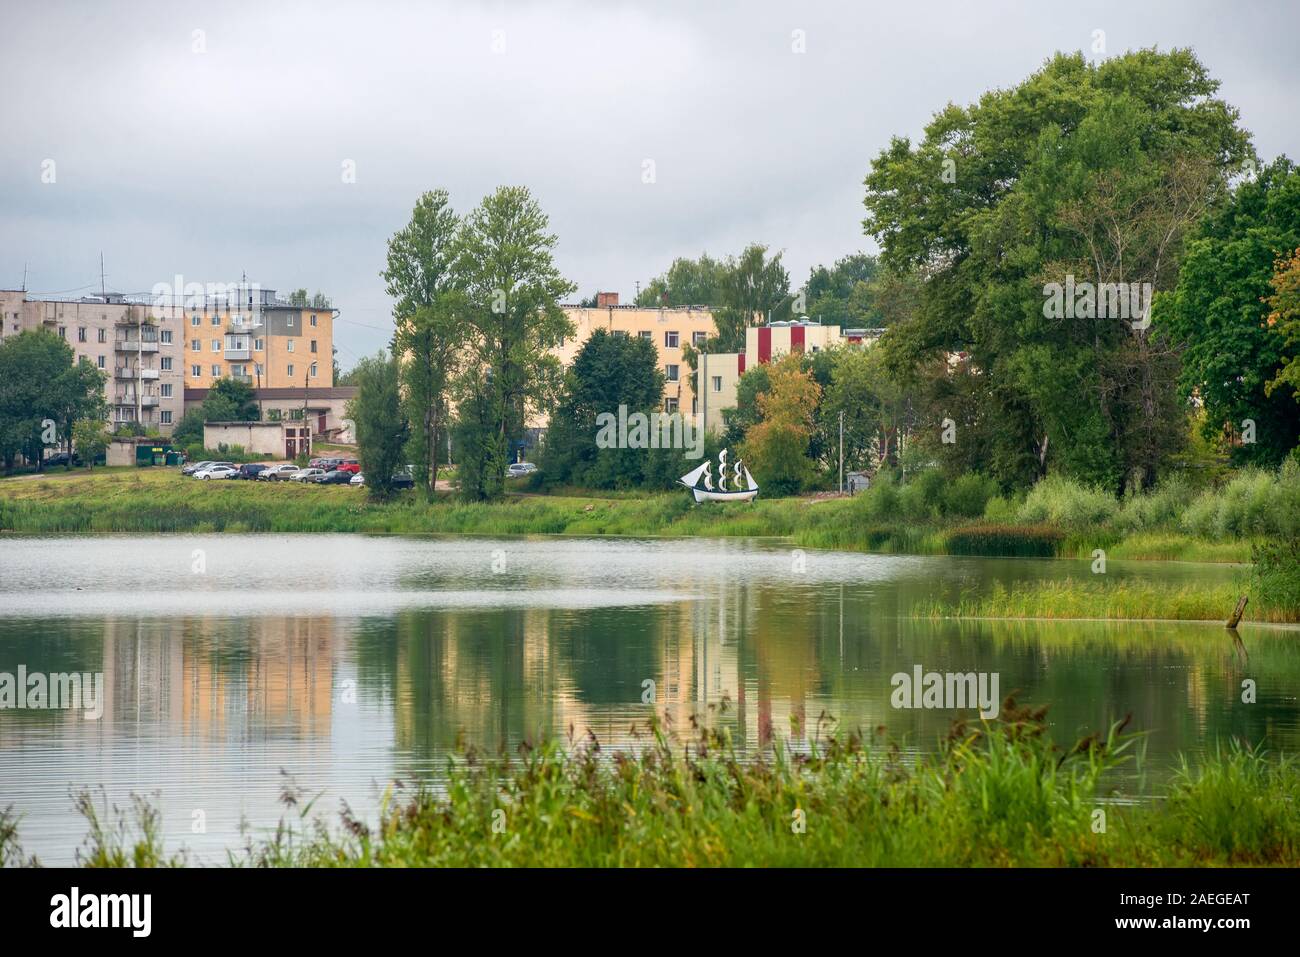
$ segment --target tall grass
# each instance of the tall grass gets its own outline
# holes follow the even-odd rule
[[[686,741],[651,721],[638,751],[607,753],[593,735],[579,741],[523,744],[515,756],[463,753],[452,759],[436,787],[424,785],[404,797],[390,788],[375,820],[365,821],[345,806],[334,825],[315,817],[297,789],[285,788],[286,815],[275,829],[248,837],[229,862],[239,866],[661,867],[738,866],[1083,866],[1300,864],[1300,816],[1293,813],[1300,781],[1295,763],[1250,748],[1220,751],[1176,774],[1163,800],[1108,805],[1106,830],[1093,829],[1094,813],[1109,797],[1110,771],[1135,759],[1136,735],[1126,730],[1127,719],[1062,749],[1047,734],[1046,709],[1026,710],[1008,699],[998,720],[973,726],[956,724],[933,755],[911,759],[889,740],[836,728],[824,715],[799,749],[778,744],[755,759],[741,759],[728,733],[701,725]],[[185,862],[161,848],[156,827],[133,834],[100,826],[93,816],[83,865],[155,865]]]

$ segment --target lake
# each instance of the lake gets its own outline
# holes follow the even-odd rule
[[[1300,743],[1300,631],[1243,625],[1239,650],[1220,624],[929,620],[909,617],[914,603],[1039,578],[1091,578],[1087,561],[912,557],[810,551],[746,540],[506,539],[302,535],[0,539],[0,675],[103,673],[103,698],[94,711],[12,706],[0,709],[0,802],[20,812],[23,849],[49,864],[71,863],[87,829],[71,803],[73,790],[102,786],[109,801],[125,805],[132,793],[158,796],[168,850],[187,848],[194,863],[223,863],[226,850],[272,829],[285,811],[278,798],[289,782],[332,818],[343,800],[369,820],[387,783],[436,776],[460,741],[493,750],[546,736],[594,734],[604,746],[635,745],[631,730],[656,711],[684,730],[697,713],[729,727],[746,752],[755,754],[775,736],[805,748],[822,714],[863,730],[882,726],[909,750],[931,749],[955,717],[975,718],[973,708],[898,709],[891,705],[892,675],[914,671],[996,673],[1002,694],[1049,707],[1054,736],[1065,742],[1132,712],[1134,729],[1146,732],[1144,774],[1128,773],[1118,784],[1135,797],[1177,761],[1234,737],[1293,752]],[[1107,577],[1215,583],[1241,573],[1223,566],[1111,561]],[[1243,679],[1259,686],[1255,704],[1240,701]]]

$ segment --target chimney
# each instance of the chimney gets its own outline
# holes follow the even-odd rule
[[[616,292],[601,292],[597,291],[597,308],[611,307],[619,305],[619,294]]]

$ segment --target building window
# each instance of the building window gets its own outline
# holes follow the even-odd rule
[[[678,411],[679,403],[678,398],[665,398],[664,408],[666,413],[674,413]]]
[[[287,351],[291,353],[295,351],[295,340],[289,339],[287,342]]]
[[[317,340],[312,339],[314,340],[310,340],[310,353],[317,353]]]
[[[211,367],[211,374],[213,378],[221,378],[221,367],[217,364],[212,364]]]
[[[211,342],[211,351],[218,354],[221,350],[221,340],[217,339],[213,339]]]
[[[312,327],[317,327],[317,314],[312,314],[310,319],[310,323]]]
[[[254,366],[255,374],[260,378],[263,372],[263,366],[259,363],[255,363]]]
[[[264,347],[264,340],[261,338],[256,338],[254,341],[254,351],[263,351]]]
[[[191,377],[197,379],[202,377],[201,365],[191,365]]]
[[[722,390],[722,376],[713,376],[712,381],[713,391],[719,394]]]
[[[290,315],[286,317],[287,327],[291,328],[294,327],[294,316]]]
[[[105,369],[105,356],[101,355],[97,357],[97,365],[99,369]]]
[[[172,371],[172,357],[160,357],[160,367],[162,371]]]
[[[638,337],[642,339],[652,339],[653,335],[652,332],[647,330],[638,332]]]
[[[292,378],[294,374],[294,364],[287,364],[287,373],[288,377]]]
[[[697,347],[704,345],[707,339],[707,332],[696,331],[692,333],[692,344]]]
[[[101,328],[98,332],[97,338],[99,343],[106,343],[107,340],[106,335],[106,330]]]
[[[665,367],[666,378],[669,383],[671,383],[679,381],[679,364],[667,364]]]
[[[191,316],[191,325],[195,327],[200,326],[201,322],[200,317],[196,314]]]
[[[309,377],[313,378],[317,377],[317,363],[311,363],[309,371]]]
[[[79,327],[78,332],[78,342],[83,343],[87,342],[87,331],[85,327]]]
[[[61,338],[66,340],[66,329],[62,326],[58,326],[58,333]]]
[[[163,398],[171,398],[173,395],[173,386],[170,384],[160,384],[160,393]]]
[[[172,424],[172,412],[169,410],[160,410],[160,424]]]
[[[675,331],[666,331],[664,335],[664,346],[670,348],[675,348],[679,347],[679,333]]]
[[[192,339],[190,342],[190,351],[196,352],[201,350],[201,340],[197,339]]]
[[[160,333],[160,342],[163,344],[171,344],[173,340],[172,337],[172,332],[169,330],[162,330]]]
[[[214,314],[211,318],[211,326],[220,326],[220,316],[214,313]]]

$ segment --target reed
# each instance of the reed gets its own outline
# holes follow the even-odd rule
[[[684,740],[654,721],[645,727],[640,750],[607,753],[594,738],[521,745],[513,756],[459,753],[434,785],[388,789],[376,819],[366,821],[345,806],[333,823],[316,816],[300,789],[284,788],[285,813],[275,829],[249,837],[228,859],[236,866],[639,867],[754,866],[1196,866],[1300,864],[1300,817],[1292,812],[1300,792],[1300,771],[1293,760],[1250,748],[1228,747],[1179,768],[1165,786],[1145,795],[1116,794],[1111,771],[1138,759],[1138,736],[1126,729],[1127,719],[1062,749],[1051,742],[1044,709],[1025,709],[1008,700],[998,721],[955,726],[933,753],[915,760],[884,738],[838,728],[824,715],[803,742],[777,744],[753,760],[740,757],[727,731],[708,728],[706,719]],[[165,852],[147,805],[132,805],[138,828],[104,827],[92,801],[80,801],[91,827],[81,864],[154,866],[187,863],[185,854]],[[10,815],[0,815],[8,861],[24,861]],[[1092,827],[1099,806],[1109,816],[1104,832]]]

